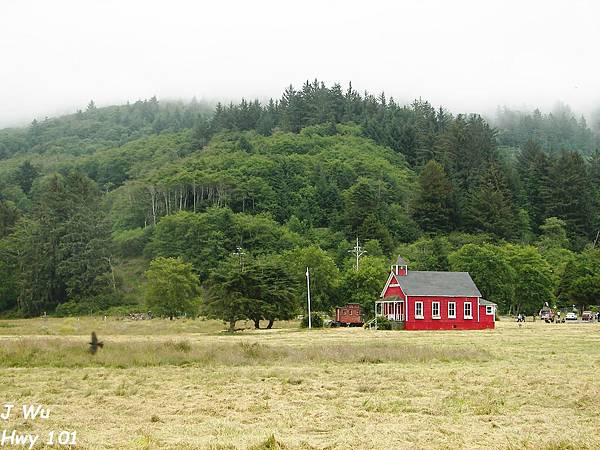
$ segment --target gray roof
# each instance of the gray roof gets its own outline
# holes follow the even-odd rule
[[[407,264],[407,262],[400,256],[398,256],[397,263],[395,263],[399,266],[406,266]]]
[[[485,299],[481,298],[480,301],[480,305],[489,306],[496,306],[498,305],[494,303]]]
[[[409,296],[432,296],[436,295],[443,296],[470,297],[482,297],[480,293],[468,272],[447,272],[425,271],[414,271],[408,270],[407,276],[395,276],[403,292]]]

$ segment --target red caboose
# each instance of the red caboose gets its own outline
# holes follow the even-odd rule
[[[332,326],[362,326],[363,322],[362,308],[361,308],[360,304],[354,303],[350,303],[342,307],[336,307],[336,315],[335,319],[332,323]]]

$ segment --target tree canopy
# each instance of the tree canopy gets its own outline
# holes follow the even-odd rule
[[[486,297],[500,305],[502,312],[532,311],[546,302],[596,304],[597,265],[595,255],[600,218],[600,138],[583,120],[564,107],[550,113],[501,110],[492,121],[477,114],[455,114],[421,99],[405,105],[383,94],[359,93],[354,87],[328,86],[316,80],[297,88],[288,86],[279,98],[263,102],[245,99],[228,105],[158,101],[155,97],[122,106],[99,107],[93,101],[73,115],[33,120],[28,127],[0,130],[0,314],[35,315],[52,311],[99,310],[105,305],[144,308],[138,289],[152,261],[170,261],[173,271],[179,263],[203,286],[202,313],[231,322],[241,318],[272,321],[303,312],[304,271],[312,267],[314,307],[327,311],[340,304],[356,300],[370,312],[395,257],[401,253],[416,270],[469,270]],[[368,253],[356,272],[350,251],[358,237]],[[192,311],[181,305],[169,315]]]

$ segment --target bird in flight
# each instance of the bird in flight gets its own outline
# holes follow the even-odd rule
[[[89,347],[89,352],[93,355],[95,355],[98,349],[99,348],[103,348],[103,344],[104,345],[102,341],[98,341],[98,339],[95,332],[92,332],[91,337],[91,342],[89,342],[90,348]]]

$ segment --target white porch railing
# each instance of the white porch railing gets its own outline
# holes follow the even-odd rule
[[[379,317],[384,316],[390,320],[397,321],[405,321],[404,304],[403,300],[383,300],[375,302],[375,317]]]

